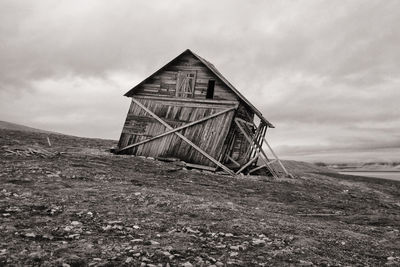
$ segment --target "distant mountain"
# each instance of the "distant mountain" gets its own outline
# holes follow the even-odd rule
[[[9,122],[4,121],[0,121],[0,129],[13,130],[21,131],[34,132],[43,133],[47,133],[58,134],[55,132],[53,132],[39,129],[27,126]]]
[[[328,164],[325,165],[327,166],[334,169],[344,171],[400,171],[400,162],[396,161],[397,162],[370,162],[350,163]]]

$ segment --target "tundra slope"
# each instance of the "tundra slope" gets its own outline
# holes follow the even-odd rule
[[[53,265],[88,266],[139,265],[146,266],[190,264],[200,266],[271,266],[316,265],[323,266],[400,264],[400,183],[359,177],[355,179],[303,163],[289,161],[286,165],[298,178],[274,180],[266,177],[232,177],[187,170],[180,165],[129,156],[117,156],[106,152],[115,142],[110,140],[92,139],[50,134],[53,146],[48,148],[46,134],[2,129],[0,135],[0,265]]]

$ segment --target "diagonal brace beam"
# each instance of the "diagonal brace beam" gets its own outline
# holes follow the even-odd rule
[[[160,138],[165,136],[176,132],[187,128],[205,121],[221,115],[237,108],[233,107],[232,107],[227,109],[226,109],[211,115],[198,120],[181,126],[155,136],[145,140],[127,146],[118,150],[117,153],[146,143]]]

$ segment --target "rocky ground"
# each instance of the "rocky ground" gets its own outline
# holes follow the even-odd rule
[[[297,266],[357,266],[400,265],[400,182],[340,175],[302,163],[288,162],[288,167],[296,174],[296,179],[273,179],[265,177],[249,176],[232,177],[189,170],[176,163],[167,163],[138,157],[118,156],[106,152],[116,142],[107,140],[81,138],[50,134],[51,148],[46,139],[49,134],[4,130],[0,130],[0,265],[83,266]]]

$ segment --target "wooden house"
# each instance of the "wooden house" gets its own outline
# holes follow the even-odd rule
[[[253,104],[244,97],[211,63],[188,49],[182,53],[126,93],[132,100],[118,145],[117,153],[158,158],[176,158],[186,162],[189,167],[213,170],[221,169],[229,174],[240,173],[250,173],[262,168],[266,169],[275,176],[279,175],[277,170],[273,168],[272,162],[277,162],[286,175],[287,173],[283,166],[271,149],[274,160],[270,159],[263,147],[263,143],[270,148],[265,138],[266,130],[274,127]],[[262,165],[257,166],[260,161]]]

